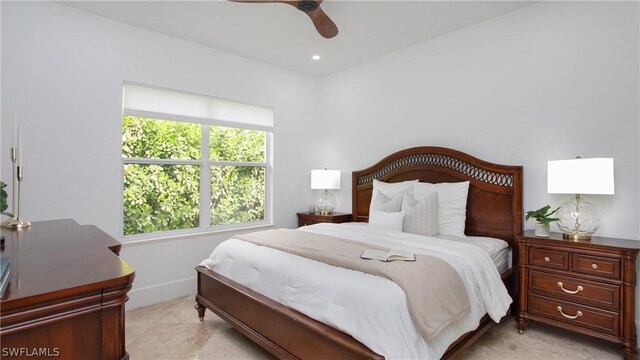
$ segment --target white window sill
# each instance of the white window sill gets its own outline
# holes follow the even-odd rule
[[[260,229],[273,227],[275,224],[260,224],[251,226],[222,229],[207,231],[201,231],[178,234],[163,235],[159,235],[155,237],[151,237],[142,239],[133,239],[129,240],[123,237],[120,241],[123,248],[128,247],[158,243],[178,240],[181,239],[228,233],[241,233]]]

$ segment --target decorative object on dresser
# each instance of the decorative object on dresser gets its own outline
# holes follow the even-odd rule
[[[522,335],[528,321],[537,321],[615,342],[622,346],[625,359],[632,359],[636,351],[635,304],[636,270],[635,264],[640,245],[638,241],[593,236],[590,242],[577,242],[564,238],[562,234],[552,232],[549,238],[535,237],[532,231],[527,231],[518,237],[519,251],[519,300],[516,320],[518,330]]]
[[[6,228],[15,229],[29,228],[32,224],[30,222],[21,217],[21,190],[23,179],[23,167],[20,160],[20,155],[19,155],[17,164],[16,168],[17,190],[16,202],[15,215],[7,222],[5,226]],[[21,150],[18,150],[18,154],[19,154]]]
[[[5,295],[0,302],[0,335],[3,355],[24,349],[44,349],[50,355],[60,359],[98,359],[113,360],[130,358],[125,349],[125,303],[134,278],[134,270],[118,256],[121,248],[120,243],[93,225],[78,225],[74,220],[57,220],[53,221],[34,222],[31,228],[11,231],[2,230],[7,239],[3,254],[11,256],[9,268],[13,274],[13,278]]]
[[[352,219],[352,214],[340,213],[335,213],[335,212],[330,215],[313,214],[301,212],[297,213],[298,221],[298,227],[310,225],[320,223],[339,223],[350,222]]]
[[[12,202],[11,211],[15,211],[16,207],[16,198],[15,194],[16,184],[16,172],[17,150],[18,127],[17,122],[17,109],[14,108],[14,115],[12,139],[12,144],[9,153],[12,169]],[[2,204],[0,209],[2,215],[6,215],[10,217],[4,221],[0,225],[1,227],[5,227],[16,220],[16,216],[11,213],[7,213],[4,211],[8,208],[7,199],[8,195],[4,189],[7,185],[3,182],[0,182],[0,190],[1,188],[0,196],[2,200]]]
[[[323,170],[311,170],[311,189],[316,189],[324,190],[318,198],[316,206],[321,215],[330,215],[335,208],[336,204],[335,196],[327,191],[330,190],[340,189],[340,170],[329,170],[325,169]]]
[[[536,219],[535,232],[535,236],[542,237],[548,237],[550,233],[550,223],[560,219],[552,217],[553,214],[557,212],[559,208],[556,209],[549,213],[550,205],[544,207],[534,211],[527,211],[526,214],[525,220],[528,220],[532,218]]]
[[[548,161],[548,193],[563,194],[574,194],[574,197],[562,204],[556,215],[560,219],[557,223],[559,229],[565,237],[575,240],[588,240],[600,228],[599,217],[595,206],[581,198],[581,194],[591,194],[614,195],[614,163],[612,158],[598,158],[584,159],[577,157],[577,159],[552,161]]]
[[[23,158],[22,149],[22,130],[21,125],[17,120],[17,110],[14,110],[14,117],[12,145],[10,153],[13,171],[13,207],[11,210],[15,212],[13,216],[5,222],[2,223],[3,226],[8,228],[17,229],[27,228],[31,226],[31,223],[21,217],[21,190],[23,179],[23,174],[24,168],[22,162]],[[17,189],[16,186],[16,179],[17,181]]]

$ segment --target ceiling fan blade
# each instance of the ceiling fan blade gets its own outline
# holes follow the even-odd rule
[[[307,14],[311,19],[316,29],[320,35],[326,38],[334,38],[338,33],[338,29],[336,25],[320,7],[323,0],[229,0],[227,1],[242,3],[282,3],[291,5],[295,7],[299,10]]]
[[[338,33],[338,29],[336,25],[322,9],[318,6],[317,8],[311,11],[305,12],[311,19],[315,27],[322,37],[326,38],[331,38],[335,37]]]

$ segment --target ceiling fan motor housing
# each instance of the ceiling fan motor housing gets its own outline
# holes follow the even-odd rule
[[[299,1],[297,7],[300,10],[306,12],[312,11],[314,10],[318,7],[318,3],[315,1],[310,1],[306,0],[308,1]]]

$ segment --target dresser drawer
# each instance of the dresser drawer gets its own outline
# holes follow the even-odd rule
[[[535,248],[531,247],[529,251],[529,262],[531,265],[540,266],[548,268],[567,270],[569,269],[569,255],[567,252],[557,251],[540,248]]]
[[[581,273],[609,278],[618,279],[620,278],[620,267],[621,269],[620,259],[609,258],[603,257],[580,254],[573,254],[572,261],[572,269],[574,272]]]
[[[620,318],[619,313],[598,309],[592,307],[530,294],[528,298],[528,312],[540,316],[587,329],[614,336],[619,336],[620,325]]]
[[[528,279],[529,292],[532,293],[566,300],[577,303],[594,306],[610,310],[619,311],[620,305],[620,286],[604,283],[578,279],[574,277],[569,277],[531,270]]]

